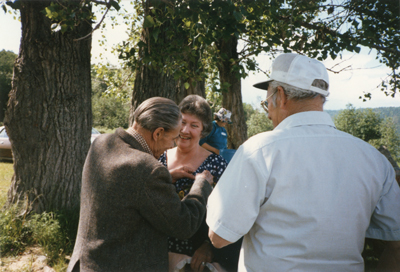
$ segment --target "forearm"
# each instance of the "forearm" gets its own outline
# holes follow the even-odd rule
[[[206,143],[205,143],[201,146],[204,148],[218,155],[219,155],[219,150],[213,147]]]
[[[215,248],[221,248],[226,246],[232,243],[232,242],[226,240],[221,237],[215,233],[210,229],[209,230],[209,237],[212,243]]]

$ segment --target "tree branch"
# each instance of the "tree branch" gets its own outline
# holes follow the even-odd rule
[[[98,29],[103,21],[104,21],[106,15],[110,9],[111,7],[111,6],[108,2],[107,8],[102,18],[99,23],[95,26],[91,32],[83,37],[75,39],[73,40],[76,41],[77,41],[85,39],[92,35],[94,31]],[[100,1],[98,1],[92,0],[92,2],[96,3]],[[102,3],[104,3],[103,1]]]

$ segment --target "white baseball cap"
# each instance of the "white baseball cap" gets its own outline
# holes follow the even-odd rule
[[[292,86],[311,91],[324,95],[325,97],[329,95],[329,77],[325,66],[319,61],[305,56],[292,53],[286,53],[278,56],[274,61],[272,65],[272,71],[270,76],[270,80],[258,83],[252,86],[262,89],[268,90],[269,82],[274,80],[291,85]],[[314,82],[316,80],[324,80],[327,84],[326,89],[319,88]]]

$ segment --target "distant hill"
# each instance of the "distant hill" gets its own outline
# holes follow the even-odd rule
[[[372,108],[371,107],[372,111],[379,113],[382,118],[390,117],[393,118],[394,123],[396,124],[397,132],[400,133],[400,107],[380,107],[378,108]],[[325,110],[332,118],[340,112],[342,110]]]

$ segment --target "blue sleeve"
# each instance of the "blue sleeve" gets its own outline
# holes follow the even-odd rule
[[[217,124],[215,122],[211,123],[213,124],[213,127],[211,132],[204,138],[200,139],[199,144],[201,146],[205,143],[206,143],[209,138],[211,138],[211,136],[215,133],[216,127]]]

